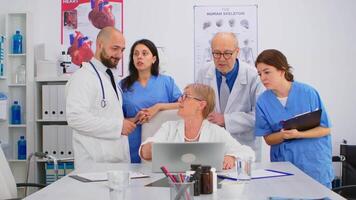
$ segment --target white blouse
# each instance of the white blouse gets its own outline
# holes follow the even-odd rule
[[[232,137],[230,133],[223,128],[206,120],[204,120],[202,124],[200,137],[197,142],[221,142],[225,143],[225,155],[228,155],[241,158],[252,158],[252,160],[255,160],[255,154],[253,150],[248,146],[242,145]],[[154,143],[163,142],[185,142],[184,125],[184,120],[179,120],[177,121],[169,121],[164,123],[154,136],[149,138],[141,144],[139,151],[140,152],[142,145],[150,142]]]

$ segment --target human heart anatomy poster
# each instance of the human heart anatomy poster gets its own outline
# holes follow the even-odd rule
[[[65,53],[69,55],[71,60],[70,66],[67,66],[66,72],[71,73],[80,67],[83,62],[88,62],[94,55],[97,35],[100,30],[108,26],[113,26],[123,32],[123,0],[62,0],[61,11],[61,43],[63,46]],[[122,61],[117,65],[121,76],[123,76],[123,66]]]

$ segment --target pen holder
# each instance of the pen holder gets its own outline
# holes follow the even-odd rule
[[[170,200],[193,200],[194,198],[193,193],[194,195],[194,182],[176,182],[174,183],[170,181],[169,183],[170,185]]]

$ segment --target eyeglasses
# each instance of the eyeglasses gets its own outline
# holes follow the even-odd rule
[[[235,50],[232,51],[226,51],[222,53],[220,52],[215,51],[217,52],[212,52],[213,57],[216,59],[220,59],[222,55],[226,60],[231,58]]]
[[[196,97],[186,94],[182,94],[179,99],[182,101],[184,101],[188,98],[194,99],[198,101],[204,101]]]

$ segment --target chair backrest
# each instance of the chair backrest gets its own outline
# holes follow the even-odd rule
[[[345,198],[349,200],[355,200],[356,198],[356,185],[347,185],[349,186],[344,186],[336,188],[333,188],[332,190]]]
[[[342,185],[356,185],[356,145],[340,145],[340,155],[344,156],[346,160],[342,161]]]
[[[17,191],[15,179],[11,171],[8,161],[7,161],[2,149],[0,145],[0,199],[4,199],[17,198]]]
[[[165,110],[158,113],[148,122],[143,124],[142,127],[142,142],[143,142],[149,137],[153,136],[158,130],[164,122],[169,121],[173,121],[178,120],[180,119],[178,115],[177,114],[178,110],[176,109],[172,110]]]

